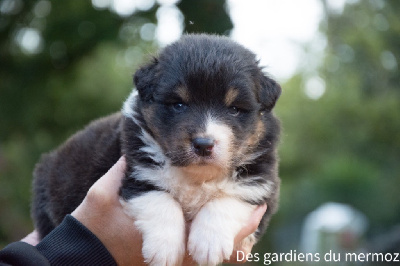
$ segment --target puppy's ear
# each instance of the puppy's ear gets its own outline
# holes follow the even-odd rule
[[[281,88],[279,84],[275,81],[271,79],[264,74],[262,74],[261,77],[260,83],[261,87],[259,91],[259,100],[262,105],[262,109],[266,111],[271,111],[275,105],[276,101],[277,101],[281,94]]]
[[[158,77],[156,68],[157,68],[158,63],[158,59],[157,58],[153,58],[153,60],[148,64],[138,69],[134,75],[134,83],[141,99],[141,100],[146,101],[152,101],[153,99],[153,94],[156,87]]]

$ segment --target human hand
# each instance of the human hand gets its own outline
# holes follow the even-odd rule
[[[37,231],[38,230],[35,230],[22,239],[20,240],[23,242],[25,242],[33,246],[37,245],[39,242],[39,235]]]
[[[267,205],[265,204],[257,207],[253,212],[247,223],[236,236],[235,239],[235,248],[239,242],[240,243],[248,236],[257,230],[261,220],[267,209]],[[237,255],[239,251],[244,252],[242,253],[247,254],[251,252],[254,243],[244,243],[247,245],[243,245],[238,249],[234,250],[228,263],[245,263],[246,261],[247,260],[242,260],[239,262],[237,260]]]
[[[135,227],[131,217],[126,215],[119,201],[119,190],[122,179],[125,173],[126,165],[125,157],[121,157],[115,165],[90,188],[84,200],[71,214],[73,216],[91,231],[95,234],[115,259],[118,265],[139,265],[143,262],[142,251],[142,242],[141,233]]]
[[[119,161],[103,176],[91,187],[82,203],[71,214],[95,235],[103,244],[111,254],[116,261],[118,265],[138,265],[143,261],[141,249],[142,243],[141,233],[135,228],[132,219],[125,214],[119,201],[119,189],[121,185],[121,181],[124,175],[126,166],[125,158],[121,157]],[[31,245],[37,245],[39,242],[39,233],[35,230],[20,240]]]

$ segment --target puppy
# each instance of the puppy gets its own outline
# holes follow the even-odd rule
[[[245,239],[245,242],[255,243],[264,232],[272,214],[276,211],[280,184],[277,171],[277,146],[279,131],[279,123],[272,110],[281,92],[280,86],[263,73],[254,54],[226,37],[203,35],[186,35],[176,42],[168,46],[155,59],[135,72],[134,81],[136,87],[124,104],[121,112],[96,121],[77,133],[58,149],[42,157],[34,172],[32,215],[41,237],[46,235],[80,204],[91,185],[113,165],[121,155],[126,155],[127,171],[120,190],[121,202],[127,214],[133,218],[143,237],[143,255],[146,261],[154,265],[180,265],[186,249],[198,264],[215,265],[230,257],[234,248],[234,237],[246,223],[257,205],[267,203],[268,208],[256,232]],[[185,222],[190,222],[191,226],[186,238]]]

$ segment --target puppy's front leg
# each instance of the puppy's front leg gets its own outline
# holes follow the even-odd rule
[[[215,265],[220,263],[225,259],[229,259],[233,251],[234,245],[234,239],[240,230],[246,223],[255,207],[254,206],[234,198],[219,198],[206,203],[198,213],[192,223],[189,235],[188,246],[189,253],[193,257],[195,261],[201,265]]]
[[[142,252],[146,263],[153,265],[181,265],[185,251],[185,223],[183,213],[179,204],[174,200],[170,194],[162,191],[152,191],[125,201],[121,199],[121,203],[124,208],[126,213],[135,220],[135,226],[141,231],[143,240]]]

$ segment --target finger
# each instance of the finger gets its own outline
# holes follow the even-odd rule
[[[264,204],[255,208],[247,223],[236,236],[234,241],[235,245],[235,248],[229,260],[225,262],[236,264],[239,263],[239,264],[247,262],[245,259],[238,260],[238,253],[243,254],[247,254],[251,252],[254,243],[251,241],[243,241],[246,237],[250,235],[256,231],[262,218],[266,211],[268,205]]]
[[[245,238],[256,231],[259,225],[261,220],[267,209],[267,205],[263,203],[263,205],[258,206],[253,212],[248,222],[239,232],[236,236],[234,241],[235,243],[236,244],[240,242]]]
[[[235,264],[242,264],[246,262],[247,262],[246,256],[251,253],[252,247],[253,246],[249,246],[245,248],[243,247],[237,250],[235,250],[233,251],[229,260],[230,261],[224,261],[224,263]]]
[[[104,175],[98,180],[97,180],[93,186],[97,189],[102,188],[107,189],[107,191],[114,191],[112,192],[118,191],[121,185],[121,181],[125,173],[126,167],[126,160],[124,156],[122,156],[108,171],[105,175]]]
[[[37,231],[35,230],[22,239],[21,240],[21,241],[29,244],[34,246],[38,244],[39,242],[39,236]]]
[[[81,222],[89,214],[84,210],[94,208],[100,211],[109,211],[109,208],[115,207],[115,204],[119,204],[118,197],[119,199],[119,189],[121,186],[121,181],[124,176],[126,167],[126,161],[123,155],[106,173],[91,186],[85,198],[81,204],[70,214],[76,218],[79,217]],[[92,216],[96,214],[96,212],[92,212]]]

